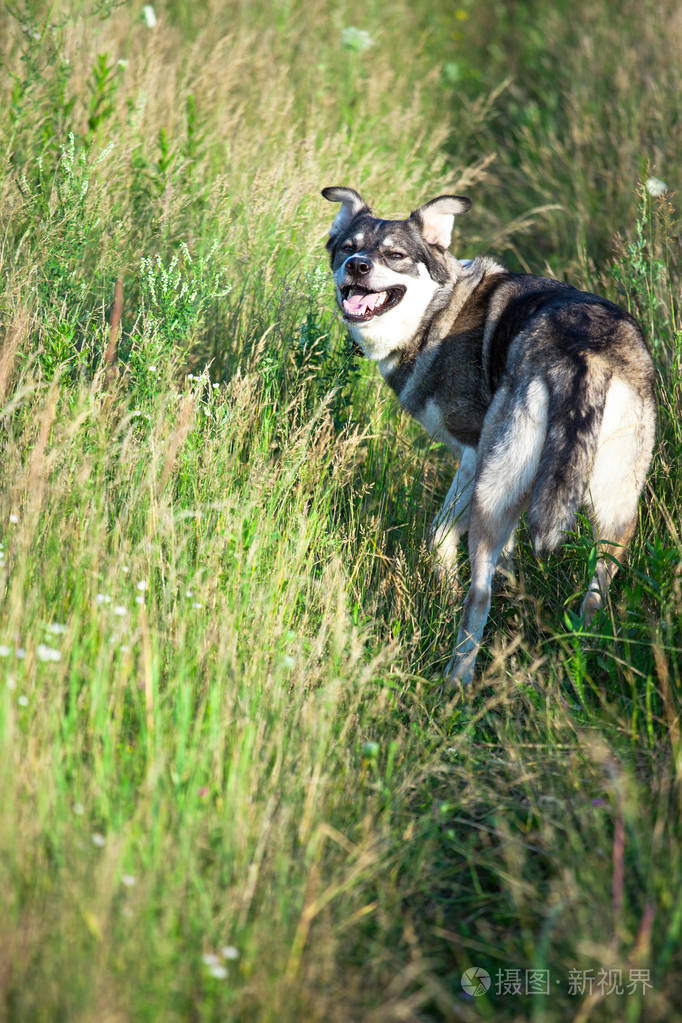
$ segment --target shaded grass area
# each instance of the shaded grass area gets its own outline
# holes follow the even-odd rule
[[[679,164],[679,15],[657,20],[648,6],[534,4],[501,6],[309,5],[168,4],[149,28],[139,4],[7,4],[0,16],[4,80],[1,171],[0,536],[0,876],[5,912],[0,920],[0,1005],[6,1019],[671,1020],[679,1017],[680,857],[680,253],[675,174]],[[521,529],[515,579],[495,595],[477,682],[466,699],[438,695],[461,600],[436,584],[423,538],[453,473],[450,459],[402,416],[369,367],[354,359],[334,317],[323,250],[330,212],[318,189],[331,183],[358,186],[381,212],[400,214],[446,189],[472,193],[476,206],[455,243],[462,256],[485,250],[609,295],[640,316],[656,360],[659,390],[659,439],[629,564],[614,585],[610,607],[587,634],[574,613],[596,556],[587,529],[548,562],[538,564]],[[488,970],[492,985],[483,997],[467,997],[460,978],[471,965]],[[528,973],[551,984],[549,995],[527,993]],[[655,173],[670,185],[658,199],[643,184]],[[118,281],[123,297],[121,326],[111,310]]]

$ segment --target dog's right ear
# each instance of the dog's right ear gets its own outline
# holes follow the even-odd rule
[[[369,212],[369,208],[358,192],[351,188],[334,186],[324,188],[321,193],[324,198],[331,202],[341,203],[342,205],[333,222],[330,231],[330,240],[333,240],[336,236],[344,231],[356,215],[362,211]]]

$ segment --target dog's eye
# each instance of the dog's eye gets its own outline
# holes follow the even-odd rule
[[[341,246],[341,251],[346,252],[352,252],[354,248],[352,242],[348,241]]]
[[[391,261],[400,260],[405,258],[405,253],[396,250],[389,252],[388,256]]]

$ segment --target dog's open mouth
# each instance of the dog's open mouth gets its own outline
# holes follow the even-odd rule
[[[382,314],[395,307],[402,300],[407,288],[403,286],[395,286],[383,291],[374,291],[355,285],[351,285],[340,289],[342,301],[341,305],[345,319],[354,322],[360,322],[367,321],[378,315]]]

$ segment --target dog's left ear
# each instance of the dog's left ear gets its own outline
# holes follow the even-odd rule
[[[466,197],[451,195],[443,195],[432,200],[411,213],[410,218],[416,221],[425,240],[431,244],[438,245],[446,250],[450,245],[455,215],[465,213],[472,208],[472,201]]]
[[[369,212],[369,208],[358,192],[350,187],[325,187],[321,193],[328,201],[342,204],[341,209],[336,216],[330,230],[330,240],[345,230],[356,215],[363,210]]]

